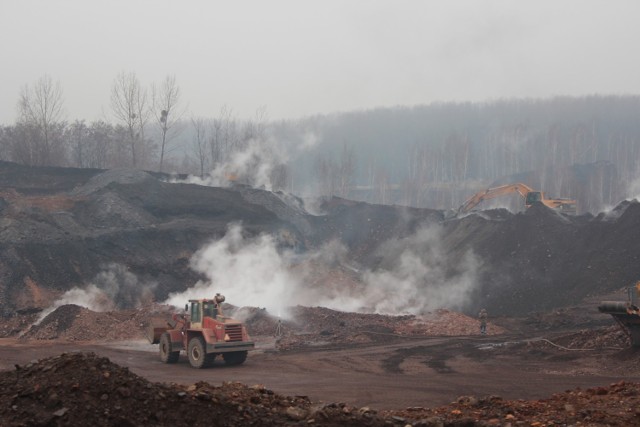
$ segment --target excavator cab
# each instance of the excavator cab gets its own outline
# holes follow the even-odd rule
[[[543,201],[542,192],[536,191],[531,191],[526,194],[525,203],[526,206],[529,206],[535,203]]]

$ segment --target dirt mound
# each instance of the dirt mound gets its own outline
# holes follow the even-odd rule
[[[585,298],[614,291],[634,283],[640,276],[640,264],[636,258],[640,250],[640,202],[623,202],[611,215],[572,217],[561,215],[541,205],[533,206],[524,213],[510,214],[498,220],[483,214],[473,214],[461,219],[447,221],[443,226],[445,231],[443,239],[452,259],[459,259],[466,251],[471,250],[482,259],[483,266],[478,282],[477,297],[469,308],[473,310],[485,306],[490,313],[514,316],[520,316],[537,311],[544,312],[559,307],[575,305]]]
[[[577,389],[555,394],[551,398],[531,401],[521,400],[504,400],[496,395],[480,398],[473,396],[461,396],[456,402],[446,406],[431,409],[419,408],[409,408],[404,411],[384,411],[382,416],[395,416],[395,419],[420,420],[412,425],[437,426],[510,426],[525,425],[529,426],[574,425],[603,426],[615,425],[622,426],[640,425],[640,384],[620,382],[606,387],[590,388],[585,390]]]
[[[111,362],[92,353],[63,354],[23,366],[16,366],[16,371],[0,373],[0,424],[4,426],[56,425],[133,426],[141,425],[170,426],[180,425],[203,426],[207,425],[228,426],[252,425],[263,426],[298,425],[347,425],[382,426],[385,422],[370,410],[359,410],[336,404],[314,406],[305,396],[289,397],[279,395],[259,385],[251,387],[237,383],[224,383],[220,388],[201,381],[189,386],[152,383]]]
[[[235,382],[226,382],[217,387],[202,381],[191,385],[152,383],[103,357],[90,353],[65,353],[18,367],[13,371],[0,372],[0,424],[4,426],[47,425],[55,426],[70,425],[120,426],[151,425],[235,426],[244,425],[269,426],[337,425],[362,426],[431,426],[550,425],[638,425],[640,418],[640,384],[621,382],[605,387],[572,390],[539,400],[504,400],[497,396],[480,397],[462,396],[452,404],[435,408],[412,407],[407,409],[378,412],[368,407],[357,408],[341,403],[320,404],[312,402],[305,396],[290,397],[277,394],[261,385],[248,386]]]
[[[409,315],[399,316],[343,312],[320,307],[291,307],[289,317],[284,319],[271,315],[267,310],[253,307],[236,308],[225,304],[225,313],[246,323],[250,336],[278,336],[278,350],[287,350],[324,345],[342,345],[346,344],[376,342],[409,336],[455,336],[480,334],[478,320],[456,312],[441,310],[420,316]],[[46,340],[61,339],[69,341],[106,341],[140,339],[145,338],[145,328],[152,317],[166,317],[175,311],[173,307],[155,304],[128,310],[97,312],[71,303],[59,307],[23,333],[21,338],[27,340]],[[489,322],[488,335],[504,333],[504,328]]]
[[[93,340],[106,341],[140,339],[145,338],[144,331],[145,325],[152,316],[160,314],[165,314],[171,311],[170,307],[156,304],[136,309],[104,312],[97,312],[72,304],[67,304],[59,307],[45,317],[36,325],[32,326],[22,335],[22,339],[46,340],[61,339],[69,341],[88,341]]]
[[[233,315],[244,320],[251,335],[268,335],[277,337],[277,348],[282,351],[321,346],[336,346],[386,341],[408,337],[480,335],[478,320],[462,314],[446,310],[440,310],[420,316],[409,315],[399,316],[345,312],[319,307],[307,307],[297,306],[290,309],[288,318],[283,319],[270,315],[265,309],[249,308],[245,307],[237,310]],[[490,322],[488,328],[488,335],[504,333],[505,329]]]
[[[463,218],[445,220],[442,211],[370,204],[334,198],[325,201],[321,207],[323,215],[309,215],[298,198],[244,187],[226,189],[164,182],[158,174],[123,170],[105,171],[56,168],[26,168],[0,162],[0,194],[6,195],[0,214],[0,316],[9,317],[20,311],[45,309],[45,304],[73,287],[83,288],[112,263],[122,265],[141,282],[157,284],[153,292],[156,301],[163,301],[170,293],[182,291],[203,277],[188,266],[191,256],[206,244],[225,235],[229,223],[241,222],[247,238],[264,232],[278,237],[279,244],[303,254],[336,240],[347,249],[344,264],[356,267],[355,279],[363,283],[364,272],[388,271],[398,259],[385,260],[382,254],[390,241],[401,242],[426,226],[439,228],[442,259],[438,266],[443,276],[460,275],[465,256],[472,251],[479,267],[472,275],[474,283],[462,312],[471,315],[486,307],[492,315],[518,316],[574,305],[584,298],[618,289],[640,279],[640,202],[624,202],[611,212],[596,216],[566,217],[541,206],[534,206],[523,213],[513,214],[501,209],[471,214]],[[352,278],[347,273],[325,274],[329,282]]]

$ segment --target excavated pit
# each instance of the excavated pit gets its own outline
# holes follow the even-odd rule
[[[319,307],[289,307],[291,316],[282,319],[261,307],[230,307],[230,313],[241,314],[252,334],[274,344],[271,350],[301,358],[319,348],[338,352],[380,346],[385,348],[381,371],[392,376],[427,371],[450,378],[462,374],[461,363],[487,364],[490,358],[531,361],[543,365],[574,366],[578,375],[605,374],[640,377],[637,355],[611,318],[596,312],[599,300],[624,299],[623,288],[640,279],[640,202],[624,201],[609,213],[565,217],[539,205],[517,215],[502,209],[475,212],[460,218],[445,218],[444,212],[395,206],[380,206],[333,198],[321,204],[322,215],[306,213],[300,198],[245,187],[219,188],[169,183],[167,176],[130,170],[108,171],[26,167],[0,162],[0,337],[21,337],[16,348],[29,343],[144,340],[144,324],[153,313],[168,311],[157,303],[205,278],[191,267],[192,256],[203,246],[224,236],[230,223],[242,223],[244,236],[254,237],[264,233],[274,236],[279,249],[302,257],[336,240],[347,249],[343,258],[313,267],[311,287],[367,292],[363,272],[385,272],[401,259],[394,251],[427,228],[436,231],[438,265],[445,281],[456,277],[471,253],[477,262],[472,287],[460,306],[435,308],[414,315],[351,313]],[[544,400],[522,401],[472,397],[442,408],[412,408],[379,413],[338,403],[317,405],[305,398],[287,398],[258,387],[201,384],[172,386],[150,383],[95,355],[68,354],[0,373],[3,394],[0,420],[3,425],[72,425],[77,419],[97,425],[168,424],[166,395],[190,401],[181,420],[201,421],[193,414],[204,408],[196,405],[204,395],[207,411],[217,411],[232,424],[240,419],[259,425],[318,425],[403,425],[411,421],[421,425],[492,425],[519,421],[638,425],[638,384],[628,383],[566,391]],[[100,283],[105,274],[131,286],[119,289],[101,288],[109,303],[101,312],[70,304],[62,304],[34,325],[44,309],[70,290]],[[125,395],[136,392],[151,406],[136,418],[119,418],[114,412],[129,408]],[[481,307],[490,312],[489,337],[479,345],[464,340],[480,335],[476,315]],[[443,345],[405,344],[423,338],[441,337]],[[54,371],[75,380],[61,388]],[[94,396],[84,392],[86,384],[100,384]],[[87,373],[70,375],[64,366]],[[117,385],[107,383],[110,375],[120,379]],[[422,242],[413,248],[432,250]],[[310,267],[301,262],[292,270]],[[348,353],[344,366],[356,355]]]

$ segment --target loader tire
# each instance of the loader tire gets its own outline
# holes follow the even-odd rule
[[[178,361],[180,352],[178,351],[173,351],[170,336],[168,333],[164,333],[160,339],[159,346],[160,358],[163,363],[175,363]]]
[[[199,369],[208,367],[212,365],[215,358],[215,354],[206,354],[206,346],[203,337],[198,336],[193,338],[189,341],[188,348],[188,358],[190,363],[192,367]]]
[[[240,365],[245,362],[248,352],[246,351],[236,351],[238,352],[233,352],[225,353],[224,352],[222,356],[224,360],[226,365]]]

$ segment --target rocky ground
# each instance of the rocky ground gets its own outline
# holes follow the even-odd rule
[[[30,168],[0,161],[0,315],[4,317],[46,309],[48,303],[74,287],[84,287],[115,265],[152,290],[155,301],[164,301],[170,292],[183,291],[204,277],[190,268],[190,258],[205,244],[224,235],[230,222],[241,222],[246,237],[267,233],[276,237],[279,247],[303,254],[336,240],[347,249],[341,262],[361,272],[388,271],[400,263],[404,243],[413,244],[415,254],[428,253],[435,241],[441,245],[432,258],[442,280],[465,274],[464,261],[472,254],[476,270],[468,272],[475,283],[456,308],[468,315],[474,315],[482,306],[494,315],[519,316],[577,304],[585,297],[595,296],[627,287],[640,278],[640,202],[625,200],[609,212],[575,217],[562,216],[539,205],[515,215],[505,210],[479,211],[462,217],[445,219],[443,211],[366,204],[337,198],[325,200],[312,215],[305,208],[305,202],[293,196],[244,187],[218,188],[170,182],[173,177],[132,170],[81,170],[61,168]],[[121,292],[116,302],[116,309],[133,309],[138,295]],[[423,228],[438,229],[438,238],[426,243],[410,240]],[[428,292],[428,284],[419,284]]]
[[[9,426],[46,425],[204,425],[216,419],[215,425],[253,425],[472,426],[618,425],[623,426],[640,425],[640,383],[620,381],[606,386],[572,389],[536,400],[514,400],[495,395],[484,396],[461,395],[448,405],[433,407],[411,407],[388,410],[355,406],[342,402],[316,402],[305,396],[284,396],[269,390],[266,385],[225,382],[218,387],[204,381],[190,384],[153,383],[95,354],[78,352],[37,360],[0,373],[0,424]],[[271,315],[264,309],[247,307],[239,308],[227,305],[226,311],[244,319],[251,333],[258,336],[277,335],[277,352],[312,351],[350,346],[373,345],[423,337],[453,337],[478,336],[478,321],[460,313],[442,310],[422,316],[390,316],[341,312],[319,307],[292,307],[290,320],[283,320]],[[544,338],[504,340],[515,332],[493,322],[489,322],[489,333],[504,344],[485,349],[494,359],[505,355],[554,360],[565,358],[568,364],[575,364],[577,375],[586,375],[579,370],[585,366],[578,354],[592,350],[610,350],[607,357],[618,359],[609,369],[621,375],[640,376],[640,365],[637,353],[629,347],[629,339],[617,325],[561,332],[557,319],[560,313],[555,312],[518,320],[511,318],[506,324],[512,327],[518,322],[521,330],[552,332]],[[22,330],[22,341],[99,341],[139,339],[144,335],[145,320],[151,316],[169,312],[169,307],[155,304],[140,309],[99,313],[74,305],[63,305],[46,316],[39,324]],[[569,324],[573,310],[567,309],[562,316]]]
[[[192,256],[205,244],[224,235],[230,222],[242,222],[245,237],[273,235],[279,249],[301,257],[335,242],[345,248],[341,256],[320,262],[316,259],[292,265],[291,271],[311,269],[308,285],[315,289],[348,290],[350,296],[365,292],[366,275],[394,272],[390,277],[402,283],[409,275],[395,267],[419,260],[425,276],[432,273],[455,298],[444,298],[431,292],[429,279],[415,282],[418,292],[397,291],[411,303],[428,295],[437,302],[416,314],[395,316],[304,306],[290,307],[287,317],[279,318],[263,308],[226,306],[228,313],[244,321],[253,337],[268,337],[276,355],[288,355],[299,375],[322,363],[349,377],[349,387],[375,389],[375,375],[385,375],[386,385],[415,373],[444,377],[491,359],[499,373],[500,363],[519,363],[512,371],[516,383],[533,377],[516,373],[535,363],[534,375],[566,375],[640,379],[639,352],[629,347],[629,338],[595,307],[600,299],[622,299],[624,287],[640,279],[640,202],[624,201],[608,213],[567,218],[538,205],[516,215],[502,209],[476,212],[455,219],[435,210],[373,205],[336,198],[325,200],[312,215],[295,196],[244,187],[217,188],[171,183],[171,177],[133,170],[108,171],[26,167],[0,162],[0,337],[20,337],[15,348],[36,348],[31,343],[114,343],[144,339],[146,322],[154,315],[167,315],[171,308],[156,303],[204,278],[191,267]],[[387,425],[459,426],[640,425],[638,382],[616,380],[609,385],[567,390],[539,399],[462,395],[449,405],[378,410],[340,402],[320,403],[303,396],[288,397],[268,390],[268,385],[152,382],[96,354],[79,351],[19,364],[12,370],[0,372],[0,425],[210,425],[213,418],[216,425]],[[99,286],[108,300],[101,312],[70,303],[51,304],[72,288],[84,289],[90,283]],[[488,341],[482,341],[476,316],[480,307],[489,309]],[[256,367],[279,365],[266,354]],[[429,228],[427,241],[414,239]],[[466,280],[474,286],[459,287]]]
[[[461,396],[449,405],[434,408],[412,407],[406,409],[380,412],[368,407],[353,407],[341,402],[322,404],[315,403],[305,396],[282,396],[261,385],[246,385],[230,382],[215,387],[204,381],[188,385],[152,383],[107,359],[91,353],[65,353],[58,356],[40,360],[0,373],[0,420],[4,426],[35,426],[94,425],[98,426],[177,425],[203,426],[208,425],[233,426],[243,425],[276,426],[298,425],[347,426],[548,426],[552,425],[623,426],[640,425],[640,384],[621,381],[610,386],[570,390],[539,400],[509,400],[496,396]]]

